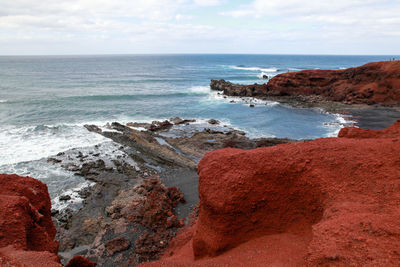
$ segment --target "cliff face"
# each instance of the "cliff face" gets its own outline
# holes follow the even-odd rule
[[[56,231],[51,218],[51,201],[47,190],[47,186],[38,180],[28,177],[22,177],[15,175],[0,174],[0,266],[61,266],[59,258],[56,254],[58,251],[58,244],[54,239]]]
[[[207,266],[228,265],[243,266],[251,264],[258,266],[313,266],[317,265],[362,266],[397,266],[400,262],[400,255],[397,250],[400,245],[400,227],[398,223],[400,198],[400,119],[395,124],[383,131],[370,131],[354,128],[346,128],[341,131],[338,138],[323,138],[308,142],[287,144],[247,151],[236,149],[222,149],[207,154],[199,164],[199,185],[200,207],[199,214],[196,224],[177,237],[166,256],[160,261],[146,266],[172,265],[177,266]]]
[[[238,85],[229,83],[222,80],[218,81],[212,80],[210,86],[214,90],[224,91],[224,94],[232,96],[248,96],[257,97],[280,96],[307,96],[318,95],[329,101],[334,101],[350,103],[381,104],[389,105],[400,104],[400,61],[390,61],[386,62],[374,62],[359,67],[342,70],[307,70],[296,72],[285,73],[276,76],[269,81],[267,85]]]

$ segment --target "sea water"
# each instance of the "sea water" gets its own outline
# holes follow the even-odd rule
[[[212,118],[220,120],[225,124],[244,131],[251,137],[284,137],[302,139],[335,136],[345,122],[341,116],[327,113],[322,110],[293,108],[276,102],[251,100],[255,108],[249,108],[249,102],[238,99],[225,98],[210,90],[209,85],[211,79],[222,79],[241,84],[264,83],[263,75],[271,78],[280,73],[309,69],[340,69],[362,65],[371,61],[388,60],[383,56],[310,56],[288,55],[106,55],[100,56],[0,56],[0,173],[14,173],[33,176],[46,182],[52,197],[73,186],[84,183],[82,179],[47,163],[46,158],[59,152],[75,148],[90,147],[100,144],[109,149],[113,144],[104,137],[87,131],[83,126],[87,123],[101,125],[115,121],[124,123],[132,121],[148,122],[176,117],[201,120]]]

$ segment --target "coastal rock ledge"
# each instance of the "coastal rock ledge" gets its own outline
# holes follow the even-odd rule
[[[200,202],[198,219],[192,227],[186,228],[170,244],[169,249],[160,261],[144,264],[144,266],[349,266],[399,266],[400,262],[400,178],[400,118],[395,124],[383,131],[366,130],[355,128],[345,128],[340,131],[338,138],[322,138],[308,142],[284,144],[266,148],[259,148],[247,151],[229,148],[219,150],[206,154],[199,164],[199,192]]]
[[[263,97],[307,96],[319,96],[323,100],[349,103],[350,104],[369,104],[396,105],[400,104],[400,61],[387,61],[385,62],[374,62],[358,67],[341,70],[305,70],[280,74],[274,77],[266,84],[243,85],[235,84],[221,80],[211,80],[210,87],[214,90],[222,91],[226,95],[232,96]]]
[[[36,266],[57,267],[61,266],[59,257],[57,256],[58,248],[58,243],[54,240],[56,233],[56,229],[53,224],[51,216],[51,203],[48,191],[47,186],[38,180],[28,177],[22,177],[15,175],[0,174],[0,266]],[[72,267],[83,266],[94,267],[96,264],[84,258],[80,257],[72,259],[67,266]]]

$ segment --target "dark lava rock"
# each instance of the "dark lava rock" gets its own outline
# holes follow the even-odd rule
[[[166,120],[162,122],[153,122],[152,125],[151,125],[149,130],[152,131],[156,131],[170,128],[173,124],[172,124],[167,120]]]
[[[47,162],[57,163],[61,163],[62,161],[62,160],[54,158],[48,158]]]
[[[108,253],[111,256],[118,252],[127,250],[130,246],[130,241],[123,237],[119,237],[121,238],[116,238],[112,240],[105,243],[105,246]]]
[[[208,123],[214,125],[220,124],[219,123],[219,121],[214,119],[210,119],[209,121],[208,119]]]
[[[64,196],[60,196],[59,199],[61,201],[67,201],[71,199],[71,196],[69,195],[62,195]]]
[[[101,134],[102,132],[102,131],[98,126],[94,125],[86,125],[88,124],[84,125],[84,126],[88,131],[97,133]],[[94,146],[97,148],[98,148],[98,146]]]

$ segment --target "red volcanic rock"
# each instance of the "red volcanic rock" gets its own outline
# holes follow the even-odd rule
[[[400,104],[400,61],[387,61],[370,63],[359,67],[342,70],[307,70],[280,74],[269,80],[268,84],[260,84],[246,85],[234,84],[221,80],[211,80],[210,89],[221,91],[226,95],[235,96],[260,97],[277,96],[319,96],[326,100],[350,103],[375,104],[383,104],[387,105]]]
[[[359,67],[342,70],[307,70],[281,74],[274,77],[268,82],[266,94],[274,95],[319,95],[324,97],[328,100],[353,103],[360,103],[373,104],[377,103],[388,104],[400,104],[400,61],[388,61],[386,62],[376,62],[367,64]]]
[[[61,267],[58,256],[56,254],[46,251],[32,251],[18,250],[11,246],[0,248],[0,266],[8,267],[9,266],[15,266],[19,267],[32,266],[55,267]]]
[[[0,266],[36,266],[57,267],[61,266],[60,261],[57,255],[58,251],[58,244],[54,239],[56,231],[51,218],[51,202],[46,185],[36,179],[14,175],[0,174]],[[93,265],[70,265],[73,266],[95,266]]]
[[[2,174],[0,177],[0,264],[7,266],[39,266],[43,265],[50,266],[61,266],[58,258],[56,254],[58,251],[58,244],[54,239],[56,231],[51,219],[51,204],[49,195],[47,190],[47,186],[39,181],[29,177],[22,177],[15,175],[8,175]]]
[[[12,244],[15,248],[27,250],[57,252],[58,250],[58,244],[54,239],[56,231],[51,218],[51,201],[47,190],[47,186],[41,182],[32,178],[26,177],[22,177],[15,175],[0,175],[0,237],[0,247],[4,247]]]
[[[360,139],[365,138],[395,138],[400,136],[400,119],[398,119],[397,122],[392,125],[386,129],[381,131],[377,131],[353,127],[349,127],[343,128],[339,131],[338,137],[343,137]]]
[[[64,267],[95,267],[97,264],[79,255],[74,257],[68,262],[68,264]]]
[[[246,151],[235,149],[223,149],[206,154],[199,164],[199,184],[200,210],[196,224],[178,236],[170,249],[160,261],[148,264],[144,266],[253,266],[314,266],[318,265],[351,266],[400,266],[400,225],[397,220],[400,216],[400,120],[384,131],[365,131],[352,128],[341,130],[341,138],[323,138],[308,142],[286,144]]]

